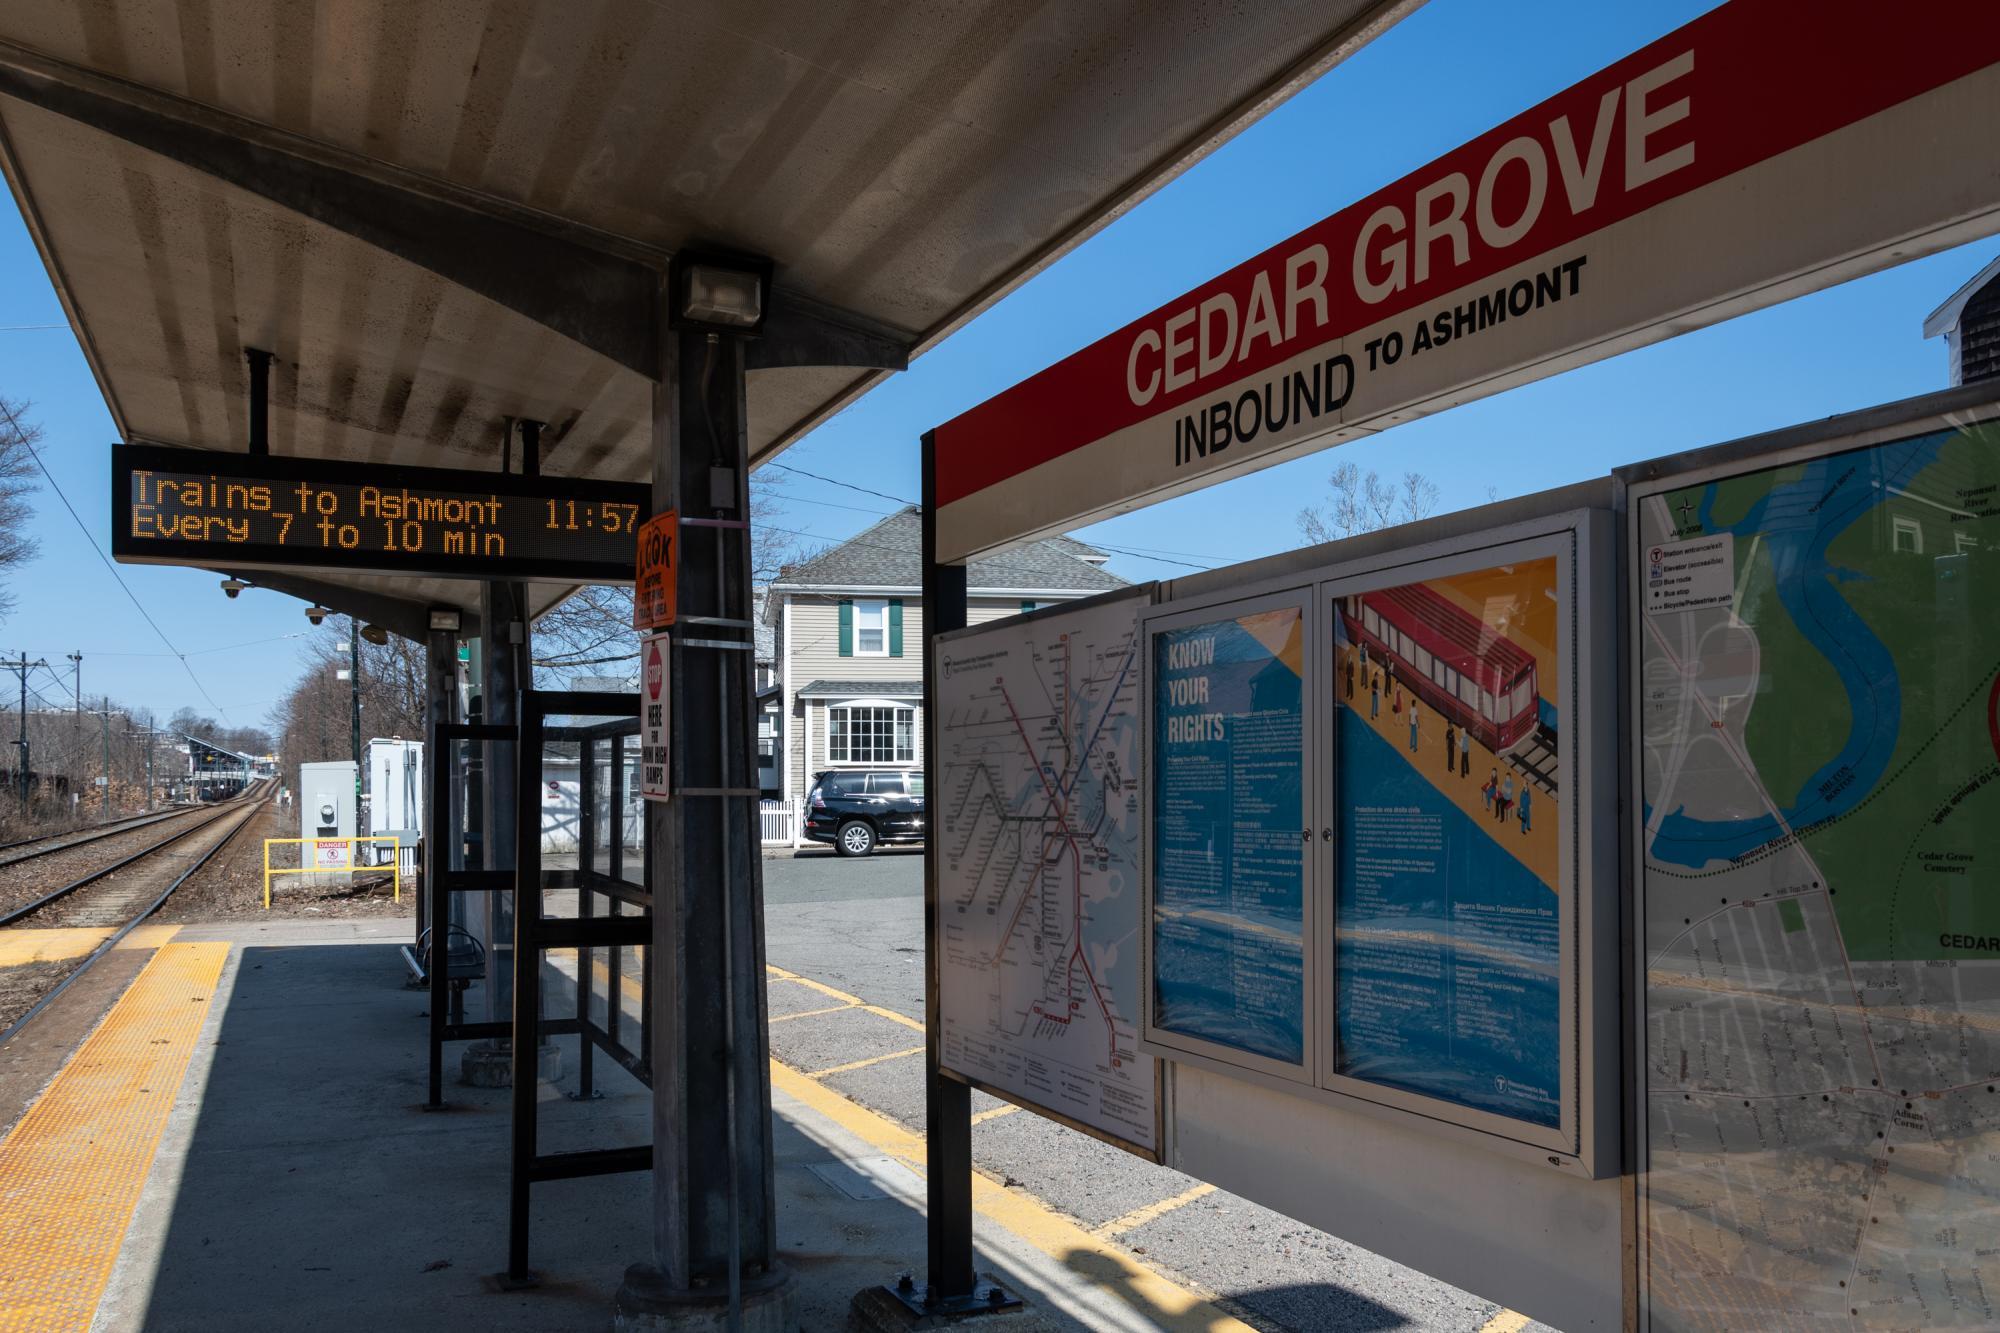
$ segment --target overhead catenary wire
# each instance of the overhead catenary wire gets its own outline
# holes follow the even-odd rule
[[[916,502],[884,492],[808,471],[791,465],[772,461],[761,464],[761,467],[772,468],[891,501],[900,505],[915,506]]]
[[[310,630],[290,633],[231,644],[191,650],[184,654],[149,652],[99,650],[86,655],[100,657],[157,657],[180,656],[192,657],[299,639],[310,636]]]
[[[27,449],[37,466],[100,560],[133,605],[174,657],[178,659],[189,678],[208,705],[227,719],[230,712],[214,700],[186,660],[186,655],[179,651],[132,591],[72,505],[35,447],[27,431],[10,408],[0,402],[0,413]]]
[[[1216,568],[1215,563],[1197,563],[1205,558],[1194,553],[1175,551],[1164,548],[1144,548],[1110,545],[1096,540],[1086,544],[1111,553],[1203,570]],[[921,511],[921,507],[914,501],[786,464],[773,461],[760,465],[894,502]],[[859,512],[879,512],[805,497],[783,496],[782,501],[809,503],[834,508],[857,508]],[[765,523],[776,531],[788,531]],[[816,540],[838,540],[815,536]]]
[[[805,530],[793,529],[774,524],[764,523],[757,526],[773,532],[846,546],[860,546],[908,555],[912,553],[909,547],[884,542],[868,541],[864,535],[843,539]],[[980,564],[990,569],[1014,572],[1031,577],[1046,575],[1046,570],[1011,561],[1003,557],[977,557]],[[1095,543],[1081,543],[1119,554],[1139,554]],[[1198,569],[1207,569],[1213,567],[1185,561],[1170,560],[1165,563],[1185,564]],[[1159,560],[1163,557],[1140,555],[1139,558]]]

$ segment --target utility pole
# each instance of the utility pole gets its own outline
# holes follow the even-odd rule
[[[19,700],[20,712],[19,738],[17,742],[18,771],[17,776],[17,793],[20,809],[25,812],[30,800],[30,750],[27,729],[27,673],[34,668],[47,666],[44,660],[29,662],[24,651],[16,661],[0,660],[0,667],[17,671],[20,687]]]
[[[154,807],[154,743],[157,731],[150,724],[143,724],[143,733],[147,741],[146,762],[147,789],[146,794],[146,809],[149,813]],[[138,737],[141,731],[128,731],[127,737]]]
[[[103,740],[103,763],[101,811],[107,819],[110,812],[110,777],[111,773],[110,738],[108,726],[111,711],[106,698],[104,707],[97,711],[100,717]]]
[[[73,718],[71,746],[66,764],[74,764],[74,757],[80,754],[81,744],[81,667],[82,655],[79,649],[67,655],[73,666]],[[73,793],[72,810],[81,806],[80,793]]]
[[[360,628],[358,618],[350,615],[350,631],[349,648],[351,695],[351,746],[354,765],[354,807],[358,821],[361,805],[361,766],[362,762],[361,737]]]

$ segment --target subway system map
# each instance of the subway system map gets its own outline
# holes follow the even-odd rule
[[[2000,848],[2000,618],[1991,610],[2000,568],[2000,434],[1980,428],[1941,431],[1636,498],[1638,727],[1643,765],[1642,886],[1647,1157],[1642,1193],[1645,1289],[1653,1328],[2000,1327],[2000,1318]]]
[[[1005,622],[944,644],[938,651],[939,770],[929,781],[941,862],[938,916],[943,961],[939,1001],[944,1067],[1149,1154],[1158,1151],[1156,1061],[1135,1051],[1141,990],[1139,614],[1143,599],[1133,596],[1053,616]]]

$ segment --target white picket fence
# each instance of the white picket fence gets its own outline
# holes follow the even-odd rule
[[[578,795],[574,779],[559,777],[546,782],[544,793],[542,816],[543,851],[549,853],[567,853],[576,851],[578,834]],[[804,800],[764,800],[760,807],[760,834],[762,845],[794,847],[803,845]],[[644,845],[640,809],[635,803],[628,815],[626,842],[627,847]]]
[[[804,802],[800,800],[782,801],[765,799],[760,806],[761,842],[766,846],[799,846],[803,839]]]

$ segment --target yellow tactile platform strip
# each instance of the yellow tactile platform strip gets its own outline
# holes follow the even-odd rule
[[[89,1329],[147,1176],[229,951],[225,943],[168,943],[161,948],[0,1146],[0,1333]]]
[[[90,953],[113,932],[110,927],[12,928],[0,933],[0,968],[77,958]],[[121,950],[158,947],[178,933],[178,925],[149,923],[135,928],[117,947]]]

